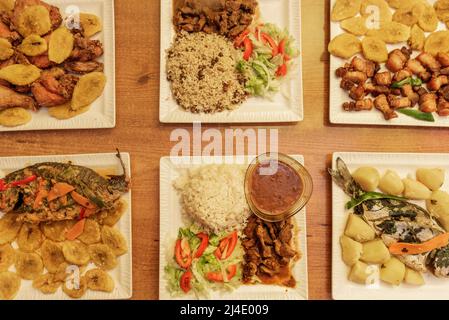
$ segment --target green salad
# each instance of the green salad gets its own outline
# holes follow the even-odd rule
[[[175,244],[173,257],[165,268],[165,273],[168,284],[168,289],[171,294],[175,296],[179,296],[193,292],[198,298],[203,297],[208,298],[211,290],[233,290],[240,286],[241,270],[241,265],[243,258],[243,250],[239,241],[237,232],[228,233],[224,233],[217,235],[204,233],[199,226],[195,225],[188,228],[179,229],[178,237]]]
[[[273,24],[261,24],[253,30],[249,29],[245,31],[237,37],[234,43],[236,48],[242,48],[243,52],[243,58],[237,63],[237,70],[243,74],[247,80],[245,86],[246,91],[251,95],[265,97],[270,97],[280,90],[281,80],[287,76],[293,68],[296,59],[299,55],[299,51],[295,44],[295,39],[291,36],[287,30],[283,30]]]

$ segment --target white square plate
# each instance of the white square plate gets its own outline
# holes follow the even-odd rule
[[[335,71],[345,63],[346,60],[330,55],[330,104],[330,122],[334,124],[352,124],[371,125],[394,126],[412,126],[435,127],[449,127],[449,117],[440,117],[434,113],[435,122],[428,122],[417,120],[402,114],[398,114],[398,118],[387,121],[381,112],[377,110],[354,112],[348,112],[343,110],[342,106],[344,102],[351,101],[347,92],[340,88],[340,79],[335,75]],[[339,22],[334,22],[330,21],[330,38],[332,40],[336,36],[345,32],[340,27]],[[390,51],[396,48],[400,48],[407,43],[402,43],[398,45],[387,45],[388,50]],[[438,30],[447,30],[446,26],[440,22]],[[331,0],[330,10],[331,12],[336,0]],[[428,0],[429,4],[433,4],[436,0]]]
[[[127,242],[129,250],[125,255],[117,258],[118,264],[114,270],[107,272],[113,277],[115,284],[115,290],[111,293],[96,292],[88,290],[82,299],[91,300],[128,299],[132,297],[132,244],[131,211],[132,206],[131,201],[131,191],[121,197],[127,203],[127,209],[122,217],[115,227],[120,231],[125,238]],[[114,152],[109,154],[95,154],[73,155],[18,157],[8,157],[0,158],[0,176],[2,177],[6,174],[33,164],[45,162],[66,162],[70,161],[77,165],[85,166],[94,169],[109,169],[114,168],[118,175],[122,173],[122,167]],[[17,300],[71,300],[68,296],[63,293],[60,287],[55,294],[49,295],[45,295],[32,287],[32,281],[22,280],[20,289],[16,297]],[[130,157],[128,153],[121,153],[127,172],[127,177],[131,178]],[[94,264],[89,264],[88,269],[92,268]],[[14,267],[11,267],[10,271],[14,271]],[[17,247],[15,243],[12,246]]]
[[[302,64],[302,51],[297,62],[297,70],[291,71],[297,75],[285,83],[285,90],[292,99],[287,99],[280,91],[272,100],[252,97],[242,104],[238,109],[215,114],[193,114],[184,110],[177,104],[172,95],[170,85],[167,79],[165,63],[166,59],[166,50],[170,49],[175,33],[172,21],[173,4],[171,0],[161,0],[161,46],[160,59],[161,63],[160,72],[160,123],[191,123],[195,122],[210,123],[262,123],[285,122],[297,122],[302,121],[304,116],[303,103]],[[282,28],[286,27],[296,40],[298,48],[302,50],[301,39],[301,0],[259,0],[261,19],[266,22],[274,23]]]
[[[32,121],[25,125],[11,128],[0,126],[0,132],[7,131],[53,130],[111,128],[115,127],[116,121],[115,82],[115,38],[114,15],[114,0],[48,0],[47,2],[58,7],[63,17],[65,17],[78,8],[80,12],[85,12],[94,14],[100,17],[103,24],[103,28],[102,32],[92,38],[101,41],[104,47],[104,55],[98,60],[104,63],[104,72],[107,78],[107,82],[102,96],[95,101],[88,112],[74,118],[66,120],[57,120],[49,115],[47,108],[41,108],[38,113],[32,111]]]
[[[180,176],[181,170],[188,169],[203,165],[215,163],[224,163],[228,164],[237,163],[250,163],[255,157],[250,157],[244,162],[237,162],[235,157],[231,156],[225,157],[212,157],[194,158],[193,164],[188,164],[190,158],[172,158],[166,157],[161,159],[160,164],[160,234],[162,238],[160,239],[159,296],[160,300],[170,300],[174,299],[166,289],[167,285],[164,269],[170,258],[168,255],[177,236],[179,228],[184,226],[182,218],[180,200],[177,192],[173,187],[174,181]],[[235,291],[231,293],[222,294],[215,292],[211,292],[211,300],[308,300],[307,248],[306,213],[306,208],[295,216],[296,223],[299,230],[297,237],[299,244],[299,250],[302,256],[300,260],[294,265],[293,274],[297,282],[297,288],[291,289],[278,286],[260,285],[242,285]],[[304,163],[303,156],[292,156],[299,162]],[[194,296],[186,296],[185,300],[192,299]]]
[[[341,256],[341,249],[339,240],[344,231],[348,215],[345,205],[350,199],[334,182],[332,190],[332,217],[333,221],[332,236],[332,288],[333,298],[337,300],[440,300],[449,300],[449,279],[439,279],[429,274],[424,275],[425,285],[419,287],[402,284],[396,288],[378,281],[370,286],[356,284],[348,280],[349,269],[343,262]],[[410,174],[414,176],[417,168],[441,168],[445,170],[445,183],[440,190],[449,191],[449,154],[413,154],[405,153],[401,154],[389,153],[334,153],[333,158],[333,169],[338,157],[342,158],[351,172],[362,166],[371,166],[379,170],[381,175],[388,169],[395,170],[403,179]],[[418,201],[416,204],[426,207],[424,201]]]

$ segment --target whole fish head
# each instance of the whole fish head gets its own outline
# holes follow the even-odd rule
[[[360,186],[353,178],[350,172],[345,163],[341,158],[337,158],[336,163],[336,170],[329,169],[329,173],[336,184],[347,194],[352,198],[357,198],[361,196],[364,192]]]

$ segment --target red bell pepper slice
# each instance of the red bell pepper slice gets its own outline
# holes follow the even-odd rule
[[[218,260],[225,260],[229,258],[232,254],[235,249],[236,246],[238,241],[238,235],[236,231],[229,235],[220,242],[219,246],[216,250],[214,254]]]
[[[5,191],[9,188],[8,187],[4,180],[2,179],[0,179],[0,191]]]
[[[222,272],[210,272],[206,274],[206,277],[209,281],[214,282],[224,282]],[[227,280],[229,281],[233,278],[234,278],[237,272],[237,265],[233,264],[235,265],[230,265],[227,269]]]
[[[250,33],[250,31],[249,30],[245,30],[235,39],[234,44],[235,48],[240,48],[242,45],[244,41],[248,36]]]
[[[188,270],[181,276],[180,282],[180,286],[184,293],[188,293],[192,288],[191,281],[193,277],[192,271]]]
[[[206,249],[207,249],[209,242],[209,237],[207,234],[203,233],[198,233],[197,236],[201,241],[201,243],[196,252],[194,257],[196,258],[200,258],[203,254]]]
[[[280,66],[279,67],[276,73],[277,76],[280,77],[286,76],[288,70],[287,67],[287,63],[286,65],[285,63]]]
[[[266,33],[262,32],[261,34],[262,40],[264,43],[267,43],[267,41],[272,49],[272,56],[274,57],[278,55],[279,53],[278,45],[277,45],[275,40],[272,38]]]
[[[176,243],[175,250],[175,257],[176,261],[181,268],[187,269],[191,266],[192,262],[192,257],[189,245],[187,240],[183,239],[178,239]]]
[[[244,55],[243,56],[244,60],[248,61],[252,55],[253,51],[253,45],[250,39],[248,38],[249,37],[245,38],[243,42],[245,47]]]
[[[11,186],[15,187],[28,184],[36,180],[37,178],[36,174],[26,178],[22,180],[16,181],[11,183]]]

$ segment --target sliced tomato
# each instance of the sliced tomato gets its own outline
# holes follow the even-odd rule
[[[207,234],[203,233],[198,233],[197,236],[201,241],[201,243],[196,252],[194,257],[196,258],[200,258],[203,254],[206,249],[207,249],[209,242],[209,237]]]
[[[244,54],[243,56],[244,60],[248,61],[252,55],[253,51],[253,44],[249,38],[247,38],[249,37],[245,38],[243,42],[244,44],[245,49]]]
[[[235,249],[236,246],[238,241],[238,235],[236,231],[235,231],[223,239],[221,241],[219,245],[214,254],[215,254],[216,258],[220,260],[225,260],[229,258],[232,254]]]
[[[274,39],[266,33],[262,32],[261,34],[262,42],[267,43],[269,44],[272,49],[272,56],[274,57],[278,55],[279,53],[278,45]]]
[[[224,282],[222,272],[210,272],[206,274],[206,278],[210,281],[215,282]],[[227,269],[227,280],[229,281],[233,278],[234,278],[237,272],[237,265],[230,265]]]
[[[188,293],[192,288],[191,283],[193,276],[192,272],[189,270],[188,269],[181,277],[180,282],[180,286],[184,293]]]
[[[178,239],[176,243],[175,250],[175,257],[176,261],[181,268],[188,269],[191,265],[193,260],[188,242],[186,239]]]
[[[277,76],[280,77],[286,76],[288,70],[287,65],[287,63],[286,65],[285,63],[280,66],[279,67],[276,73]]]
[[[286,45],[286,40],[284,39],[279,43],[278,50],[279,54],[285,55]]]
[[[249,30],[245,30],[235,39],[234,44],[235,48],[240,48],[243,44],[244,40],[247,38],[250,33],[250,31]]]

